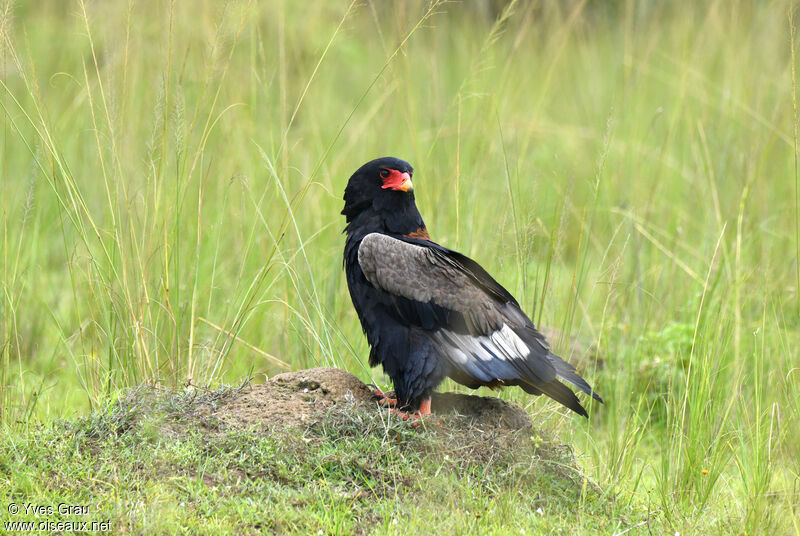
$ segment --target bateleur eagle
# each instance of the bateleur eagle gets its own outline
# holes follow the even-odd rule
[[[352,175],[345,190],[342,214],[346,217],[344,263],[350,295],[371,349],[369,360],[371,366],[381,365],[394,384],[397,399],[382,398],[401,410],[421,415],[429,414],[432,390],[447,376],[470,388],[519,385],[526,392],[535,395],[545,394],[580,415],[588,416],[575,394],[563,381],[603,402],[572,366],[550,351],[548,343],[510,293],[473,260],[432,241],[416,205],[411,181],[413,169],[406,161],[386,156],[366,163]]]

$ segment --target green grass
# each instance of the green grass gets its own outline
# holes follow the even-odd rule
[[[213,393],[173,394],[139,389],[117,403],[76,421],[60,421],[13,440],[0,456],[0,473],[14,476],[5,496],[16,504],[56,505],[61,503],[89,506],[89,514],[74,516],[19,513],[8,520],[22,522],[48,520],[109,522],[114,532],[216,534],[290,533],[295,534],[349,534],[465,533],[527,533],[540,527],[568,535],[574,529],[591,532],[623,526],[625,517],[646,517],[626,503],[611,501],[576,471],[572,450],[537,435],[535,440],[471,428],[466,419],[449,418],[434,428],[412,428],[399,419],[388,419],[378,411],[360,409],[332,410],[321,424],[304,431],[265,433],[252,430],[219,430],[214,421],[195,412],[199,404],[212,405],[232,395],[227,388]]]
[[[500,396],[526,405],[542,428],[574,446],[584,470],[609,496],[655,516],[664,531],[686,533],[799,534],[800,530],[800,292],[800,243],[795,56],[798,42],[791,2],[618,2],[522,2],[494,12],[471,3],[295,2],[0,2],[0,412],[4,442],[40,461],[45,455],[34,431],[41,423],[95,413],[122,390],[143,383],[213,385],[321,364],[337,366],[382,382],[382,375],[366,366],[367,347],[349,300],[341,267],[342,191],[351,172],[374,156],[397,155],[414,164],[416,198],[434,239],[473,257],[509,289],[537,322],[597,341],[601,359],[583,371],[607,402],[591,406],[589,423],[511,389]],[[532,521],[530,498],[478,499],[475,504],[513,520],[519,511]],[[350,510],[323,492],[306,507],[356,530]],[[394,515],[413,527],[428,527],[434,513],[400,502]],[[453,483],[408,459],[395,462],[421,472],[434,494]],[[119,510],[113,485],[91,491],[101,504]],[[154,512],[178,492],[162,490],[142,511]],[[53,478],[31,493],[56,495],[65,484]],[[585,525],[608,534],[618,530],[613,507],[604,524]],[[249,517],[258,509],[239,500],[229,508]],[[173,531],[184,511],[155,520]],[[0,486],[8,490],[21,468],[12,464]],[[194,505],[219,497],[196,487]]]

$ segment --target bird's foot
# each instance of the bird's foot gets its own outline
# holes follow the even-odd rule
[[[408,421],[413,426],[417,426],[421,420],[423,418],[431,414],[431,399],[429,398],[422,401],[417,412],[406,412],[393,408],[389,412],[402,418],[403,421]]]
[[[371,389],[372,396],[381,406],[390,408],[390,413],[399,416],[403,421],[407,421],[413,426],[417,426],[422,418],[431,414],[431,399],[429,398],[421,401],[419,409],[415,412],[404,411],[398,408],[398,402],[397,398],[390,398],[379,388],[373,384],[367,384]]]
[[[372,392],[373,398],[375,398],[380,405],[385,407],[396,408],[397,404],[397,398],[390,398],[374,384],[370,384],[369,387],[373,387]]]

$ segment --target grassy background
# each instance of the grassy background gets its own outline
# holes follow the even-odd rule
[[[341,193],[351,172],[370,158],[394,154],[414,164],[418,204],[434,239],[474,257],[513,292],[536,322],[597,341],[602,359],[584,371],[608,403],[592,407],[588,423],[513,390],[501,394],[528,407],[539,424],[574,445],[588,473],[615,499],[659,514],[672,530],[800,534],[800,400],[797,146],[793,51],[792,2],[620,2],[521,2],[507,9],[470,2],[3,2],[0,11],[0,234],[0,415],[7,433],[19,433],[31,424],[87,412],[125,388],[144,382],[204,385],[318,365],[334,365],[382,381],[366,364],[367,348],[346,290],[341,264]]]

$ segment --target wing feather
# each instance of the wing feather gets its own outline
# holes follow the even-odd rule
[[[423,303],[431,303],[460,313],[473,328],[484,331],[490,328],[500,328],[503,320],[493,299],[474,283],[470,275],[455,264],[438,250],[414,244],[378,233],[371,233],[363,239],[358,251],[358,261],[367,280],[375,287],[390,293]]]
[[[469,258],[428,241],[405,240],[378,233],[365,236],[358,249],[358,262],[368,282],[378,289],[392,295],[399,316],[427,331],[440,355],[454,373],[452,377],[468,385],[521,385],[526,391],[536,394],[546,394],[582,415],[586,413],[571,390],[557,380],[562,379],[601,401],[573,367],[551,352],[543,335],[539,333],[513,297],[482,268]]]

